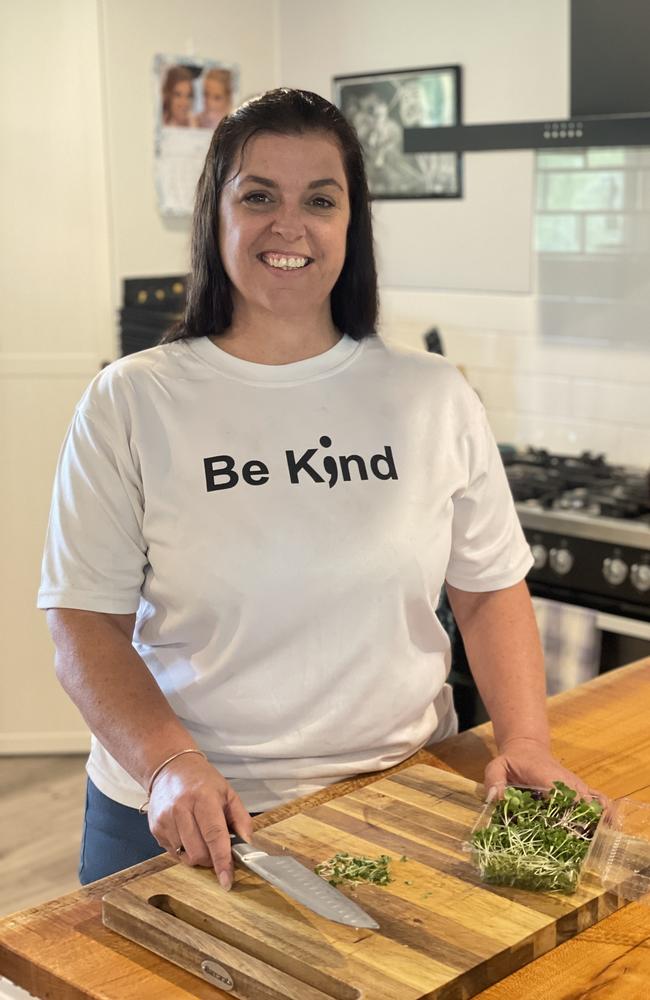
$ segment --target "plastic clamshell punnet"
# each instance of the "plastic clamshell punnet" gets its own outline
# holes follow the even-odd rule
[[[584,866],[597,873],[603,887],[618,894],[628,902],[638,901],[648,905],[650,901],[650,804],[630,798],[624,797],[612,801],[605,811],[599,824]]]
[[[474,842],[474,834],[490,826],[499,802],[495,800],[485,805],[469,833],[467,841],[463,845],[463,849],[470,854],[472,862],[479,873],[481,880],[489,884],[514,887],[531,891],[548,891],[571,894],[576,891],[585,872],[593,873],[592,855],[597,833],[604,821],[604,813],[600,819],[585,856],[578,866],[574,862],[568,865],[540,855],[523,859],[519,851],[482,850]],[[513,787],[522,792],[531,792],[537,797],[549,798],[552,790],[531,786],[518,785]],[[549,883],[557,883],[552,889]]]

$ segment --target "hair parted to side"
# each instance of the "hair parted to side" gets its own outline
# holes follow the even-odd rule
[[[355,131],[336,106],[315,93],[297,89],[279,88],[250,99],[221,120],[214,133],[197,189],[193,219],[191,245],[191,267],[184,318],[162,337],[161,344],[190,337],[219,335],[231,325],[233,308],[230,283],[219,254],[218,211],[221,191],[236,169],[236,159],[251,137],[261,132],[295,136],[309,132],[326,132],[335,138],[341,150],[349,190],[350,212],[345,262],[331,294],[331,311],[334,325],[357,341],[376,332],[378,302],[369,195],[361,145]]]

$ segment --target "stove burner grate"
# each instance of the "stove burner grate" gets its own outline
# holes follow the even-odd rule
[[[554,455],[543,449],[530,449],[506,460],[506,472],[515,501],[537,508],[577,513],[588,516],[646,521],[650,522],[650,474],[606,463],[604,456],[586,452],[578,456]]]

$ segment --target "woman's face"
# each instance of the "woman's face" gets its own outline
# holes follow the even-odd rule
[[[232,283],[234,308],[253,305],[276,314],[294,315],[318,312],[325,304],[344,264],[350,211],[347,180],[339,146],[326,132],[311,133],[295,136],[286,136],[264,133],[253,136],[245,146],[243,159],[234,165],[231,177],[222,190],[219,208],[219,247],[224,267]]]
[[[210,115],[223,117],[228,113],[230,104],[230,99],[225,87],[219,80],[209,78],[205,80],[203,90],[205,111]]]
[[[192,105],[193,93],[191,81],[178,81],[173,89],[170,100],[170,119],[173,124],[184,125],[188,123],[190,113]]]

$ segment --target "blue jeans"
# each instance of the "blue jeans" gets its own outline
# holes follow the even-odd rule
[[[164,852],[149,830],[147,816],[139,813],[138,809],[118,803],[102,793],[88,777],[83,832],[80,857],[79,878],[82,886],[156,856]]]
[[[118,803],[101,792],[88,777],[83,832],[80,856],[79,877],[81,884],[85,885],[164,853],[150,831],[147,816],[139,813],[138,809]]]

